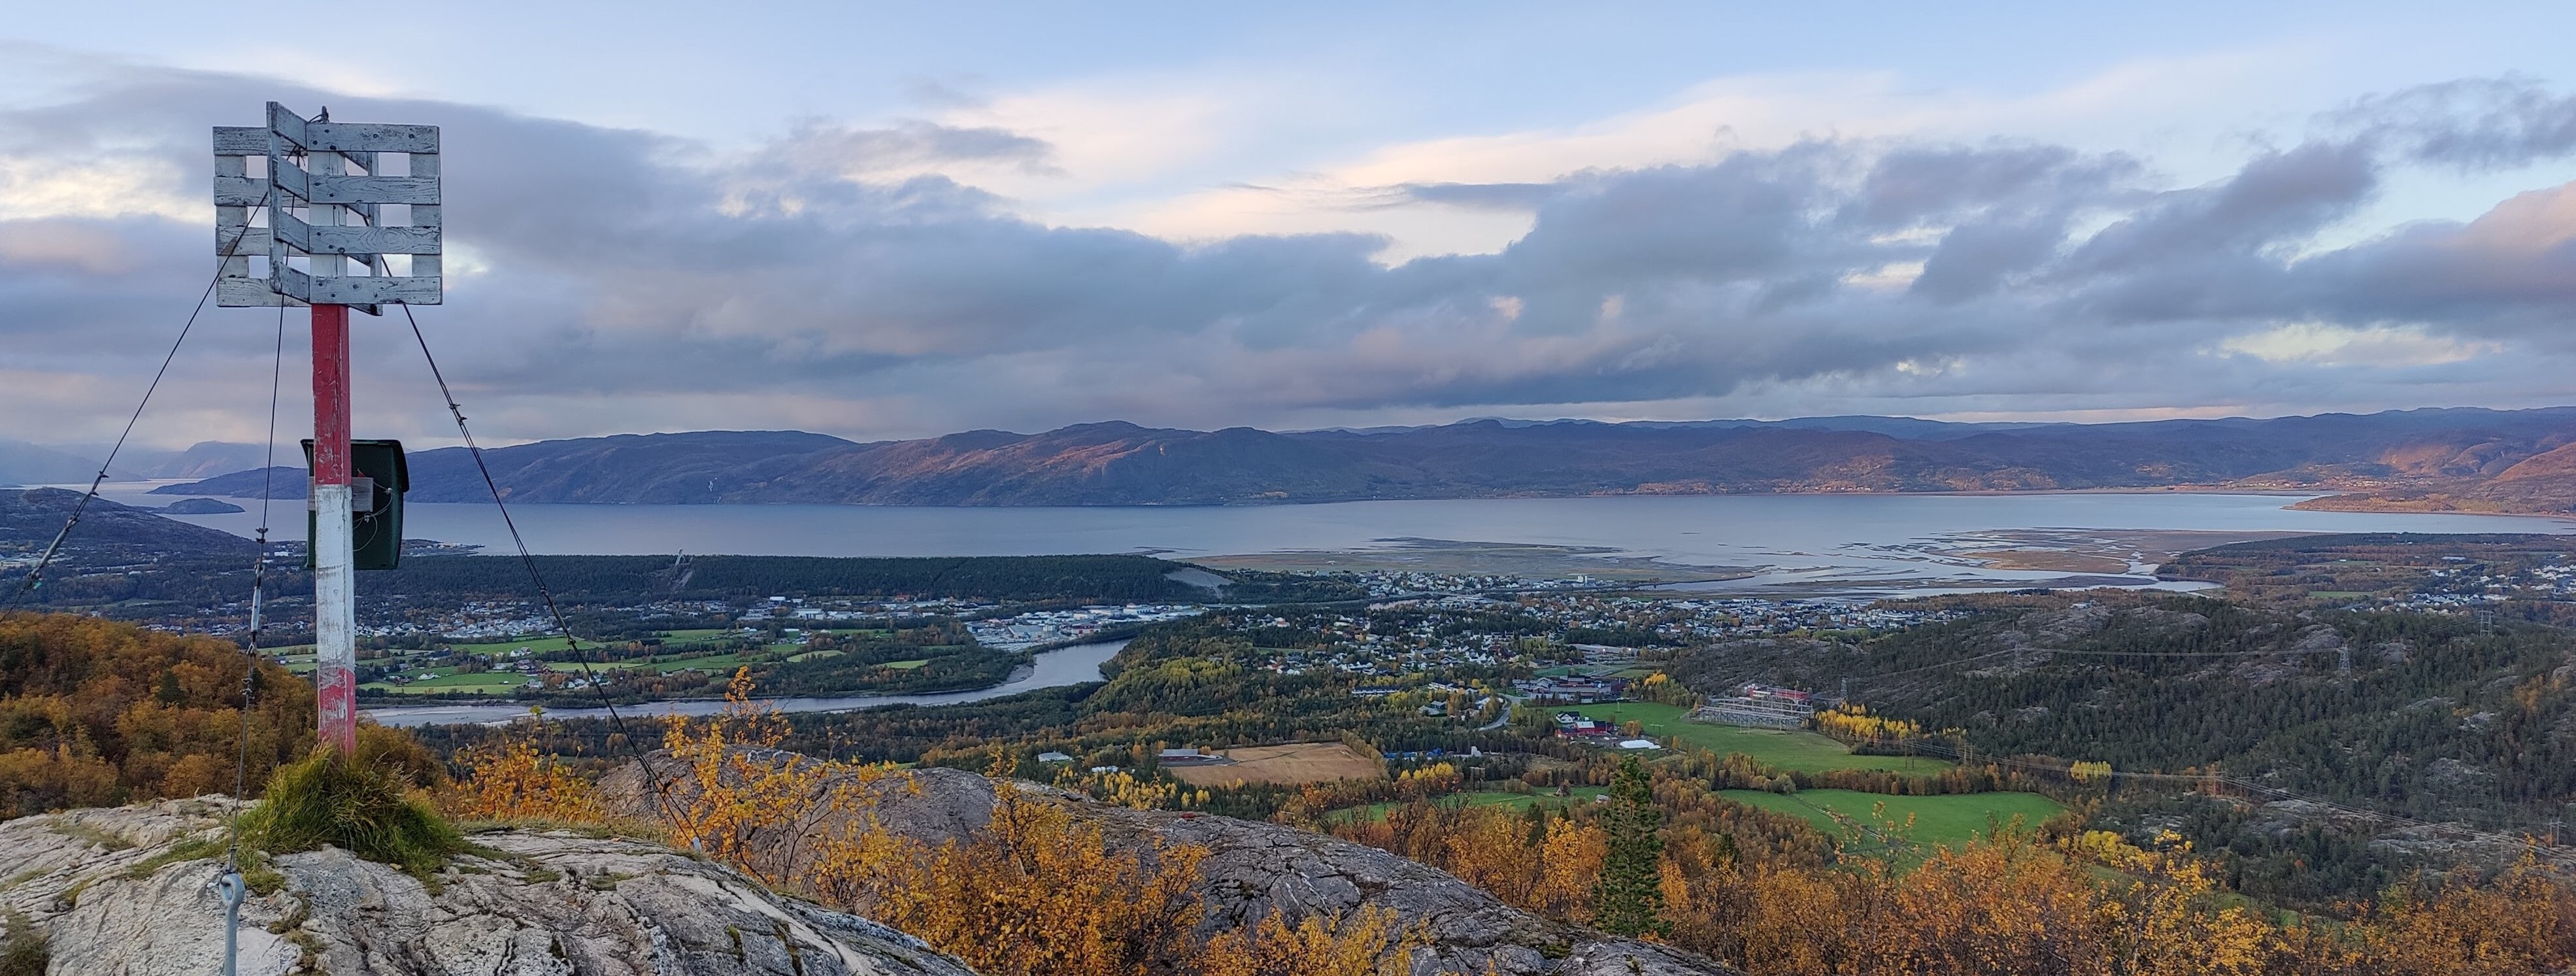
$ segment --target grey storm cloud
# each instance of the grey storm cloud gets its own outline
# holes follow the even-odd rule
[[[360,99],[218,75],[156,70],[61,105],[0,113],[0,151],[26,167],[112,157],[149,161],[179,199],[202,194],[205,125],[246,122],[261,99],[445,126],[453,271],[448,306],[420,313],[469,385],[524,437],[598,432],[559,425],[744,426],[736,417],[655,414],[794,401],[806,425],[854,434],[1129,419],[1203,426],[1385,411],[1707,401],[1793,387],[1875,404],[1911,397],[1964,410],[2018,400],[2051,409],[2243,403],[2249,390],[2341,389],[2339,406],[2449,374],[2399,369],[2381,390],[2364,375],[2213,353],[2220,342],[2295,321],[2564,346],[2545,332],[2576,306],[2576,203],[2554,188],[2509,201],[2475,223],[2425,222],[2337,248],[2311,242],[2361,209],[2398,165],[2498,168],[2563,157],[2576,145],[2572,103],[2522,81],[2465,82],[2368,98],[2322,118],[2310,140],[2256,153],[2232,176],[2203,186],[2162,186],[2143,160],[2049,145],[1817,141],[1686,165],[1587,171],[1542,184],[1411,184],[1392,193],[1414,204],[1526,211],[1531,230],[1499,252],[1376,263],[1384,240],[1365,234],[1249,236],[1186,245],[1117,229],[1046,226],[1018,216],[1008,202],[939,174],[942,166],[995,164],[1044,171],[1051,148],[1017,133],[909,122],[873,129],[810,121],[751,151],[727,154],[668,137],[435,102]],[[136,371],[212,264],[205,222],[154,216],[0,219],[0,333],[21,370],[112,377]],[[219,363],[264,357],[270,332],[236,327],[208,341]],[[529,403],[587,403],[552,420]]]

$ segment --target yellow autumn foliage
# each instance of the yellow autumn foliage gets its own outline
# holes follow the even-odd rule
[[[1894,719],[1870,714],[1865,707],[1857,704],[1844,704],[1816,714],[1813,720],[1818,731],[1847,740],[1902,740],[1922,735],[1921,725],[1910,720]]]
[[[451,816],[472,820],[532,820],[571,823],[598,823],[608,816],[592,784],[554,756],[539,754],[532,743],[523,740],[467,748],[458,757],[472,772],[443,798],[442,805]]]

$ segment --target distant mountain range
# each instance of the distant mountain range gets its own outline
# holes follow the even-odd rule
[[[2178,487],[2339,491],[2322,507],[2544,512],[2576,512],[2576,406],[2530,410],[2438,409],[2266,419],[2183,420],[2109,424],[1957,424],[1908,418],[1836,417],[1774,421],[1632,422],[1478,420],[1440,426],[1292,432],[1156,429],[1120,422],[1084,424],[1038,434],[983,430],[918,440],[860,443],[811,433],[710,431],[546,441],[486,451],[494,478],[513,500],[558,503],[832,503],[906,505],[1116,505],[1317,502],[1369,499],[1665,494],[2008,491]],[[412,455],[413,501],[469,503],[489,495],[464,450],[450,447]],[[165,494],[258,497],[263,476],[255,469],[156,490]],[[277,469],[278,497],[301,497],[303,471]]]
[[[129,447],[119,454],[115,466],[108,472],[111,482],[169,478],[200,478],[236,471],[262,462],[264,449],[261,445],[203,441],[184,450],[172,451]],[[108,445],[50,446],[0,439],[0,485],[86,484],[98,473],[99,460],[109,452]],[[291,442],[286,449],[290,453],[297,449]]]

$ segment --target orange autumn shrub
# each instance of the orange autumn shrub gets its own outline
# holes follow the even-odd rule
[[[2277,919],[2232,897],[2190,845],[2169,834],[2142,848],[2103,831],[2049,840],[2012,828],[1955,848],[1935,848],[1902,869],[1866,856],[1828,858],[1748,809],[1729,814],[1714,796],[1668,781],[1657,800],[1671,815],[1659,870],[1668,942],[1765,976],[2538,976],[2576,969],[2576,887],[2532,862],[2487,881],[2463,877],[2418,880],[2341,922]],[[1335,824],[1335,834],[1439,866],[1516,906],[1561,920],[1581,921],[1586,906],[1566,882],[1599,869],[1586,808],[1541,819],[1499,808],[1417,805],[1390,812],[1384,820]]]
[[[753,701],[748,667],[739,669],[729,686],[726,711],[705,721],[676,718],[668,725],[663,744],[674,763],[656,764],[657,777],[675,765],[679,777],[653,797],[674,845],[702,852],[776,887],[798,887],[809,861],[849,857],[841,849],[867,847],[877,784],[892,774],[893,766],[820,759],[779,749],[790,731],[782,715]]]
[[[1078,820],[1060,804],[1027,799],[1005,786],[988,827],[969,840],[932,847],[908,840],[888,840],[882,833],[819,863],[813,887],[833,903],[845,905],[950,952],[987,976],[1130,976],[1181,971],[1201,950],[1193,931],[1202,914],[1194,887],[1207,849],[1193,845],[1155,845],[1138,852],[1114,851],[1097,825]]]
[[[2398,888],[2369,912],[2361,929],[2365,958],[2380,971],[2418,976],[2466,976],[2496,973],[2553,973],[2576,970],[2576,892],[2565,878],[2551,875],[2528,857],[2489,884],[2469,878],[2420,879]]]
[[[451,815],[462,819],[507,821],[530,820],[570,823],[597,823],[607,820],[607,810],[591,783],[555,756],[540,754],[528,741],[513,741],[465,749],[458,757],[470,772],[443,799],[442,805]]]
[[[1390,909],[1368,907],[1347,916],[1309,915],[1293,926],[1275,910],[1253,928],[1222,933],[1211,939],[1191,970],[1198,976],[1402,976],[1409,971],[1406,962],[1407,949],[1424,941],[1423,935],[1400,936],[1397,913]]]
[[[242,777],[255,788],[279,765],[302,758],[313,744],[315,703],[309,683],[223,640],[156,633],[133,625],[72,614],[0,613],[0,819],[80,806],[109,806],[144,800],[233,792],[238,759],[248,760]],[[242,680],[256,667],[260,688],[248,717],[245,755]]]

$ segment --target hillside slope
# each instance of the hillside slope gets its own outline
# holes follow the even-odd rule
[[[1735,970],[1691,954],[1547,920],[1508,906],[1490,894],[1435,868],[1366,846],[1285,826],[1196,813],[1127,808],[1031,783],[993,779],[960,770],[925,766],[883,786],[869,816],[895,836],[933,846],[966,839],[990,823],[1002,789],[1019,790],[1024,797],[1068,806],[1119,849],[1146,853],[1158,845],[1200,845],[1210,852],[1194,890],[1203,903],[1202,934],[1243,927],[1279,911],[1289,919],[1347,916],[1367,907],[1395,911],[1401,929],[1422,935],[1411,971],[1492,974],[1496,976],[1727,976]],[[650,803],[633,765],[622,765],[603,780],[602,790],[640,814]],[[840,828],[836,821],[812,825],[817,835]]]
[[[2576,407],[2524,411],[2430,410],[2288,418],[2027,425],[1950,424],[1901,418],[1832,418],[1779,422],[1638,423],[1481,421],[1375,431],[1181,430],[1113,422],[1078,425],[1038,434],[974,431],[926,439],[861,444],[796,432],[699,432],[541,442],[488,451],[495,477],[513,499],[542,502],[954,505],[1099,505],[1312,502],[1370,499],[1653,494],[2067,490],[2184,486],[2372,492],[2414,491],[2480,499],[2486,510],[2561,511],[2576,502],[2565,459],[2546,460],[2576,442]],[[421,451],[412,462],[416,501],[474,501],[488,493],[459,449]],[[168,494],[246,497],[259,491],[259,473],[245,472],[156,490]],[[300,493],[301,471],[276,480]]]

